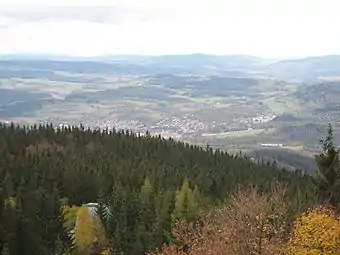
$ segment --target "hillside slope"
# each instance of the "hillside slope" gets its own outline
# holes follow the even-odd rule
[[[303,58],[305,59],[286,60],[271,64],[267,69],[267,73],[279,79],[286,80],[297,80],[308,83],[315,83],[325,78],[338,77],[340,76],[340,56],[336,55],[328,55],[330,56],[311,57]]]
[[[0,203],[0,208],[6,208],[7,212],[0,219],[0,224],[5,226],[5,245],[11,245],[14,236],[16,242],[15,249],[32,254],[43,254],[35,251],[48,249],[49,254],[55,253],[55,243],[64,231],[60,222],[60,206],[61,200],[69,206],[80,205],[91,202],[105,203],[114,214],[106,224],[107,235],[116,254],[142,254],[146,251],[158,247],[164,243],[171,228],[174,208],[180,205],[184,207],[181,211],[181,217],[194,217],[198,207],[220,201],[228,197],[232,191],[240,185],[252,184],[260,187],[262,191],[271,190],[272,186],[278,183],[287,184],[287,194],[291,195],[290,200],[293,202],[297,190],[303,190],[307,197],[310,184],[309,177],[295,172],[279,170],[273,167],[255,164],[241,157],[232,156],[220,151],[216,151],[147,135],[141,136],[124,131],[93,131],[80,128],[68,128],[56,129],[51,126],[16,127],[12,125],[0,125],[0,181],[2,189]],[[183,183],[182,193],[178,193]],[[20,225],[20,229],[12,228]]]
[[[313,157],[306,156],[300,153],[289,150],[283,149],[278,149],[272,148],[270,149],[259,149],[254,151],[246,152],[247,155],[256,159],[273,162],[275,161],[279,167],[283,167],[289,169],[297,169],[312,173],[316,170],[316,165]]]

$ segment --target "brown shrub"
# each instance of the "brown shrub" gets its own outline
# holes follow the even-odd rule
[[[64,152],[64,148],[62,145],[55,143],[51,143],[47,140],[46,139],[42,139],[42,140],[34,144],[32,144],[28,146],[26,146],[25,150],[27,153],[34,154],[40,154],[47,151],[50,152]]]
[[[289,234],[286,229],[286,222],[285,218],[288,209],[284,201],[285,188],[277,188],[269,194],[260,194],[256,188],[238,189],[229,201],[223,206],[205,215],[202,219],[202,224],[196,223],[178,222],[175,226],[172,232],[181,245],[176,245],[164,246],[162,250],[151,254],[176,255],[188,254],[197,255],[211,255],[215,254],[226,255],[233,255],[238,254],[242,255],[259,254],[265,255],[282,254]]]

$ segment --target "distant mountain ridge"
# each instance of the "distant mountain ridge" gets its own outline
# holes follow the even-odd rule
[[[192,54],[182,54],[148,55],[133,55],[135,54],[128,55],[124,54],[120,55],[109,55],[93,56],[89,57],[83,56],[84,57],[79,56],[51,54],[0,54],[0,60],[9,60],[32,59],[32,60],[36,59],[53,60],[57,59],[59,60],[63,59],[72,60],[80,59],[85,60],[132,60],[155,59],[178,59],[183,58],[181,59],[188,58],[220,58],[237,59],[241,59],[264,60],[263,58],[255,56],[249,55],[240,54],[226,55],[217,55],[198,53]]]
[[[340,55],[329,55],[327,56],[313,57],[309,57],[301,59],[290,60],[286,60],[271,64],[268,68],[267,73],[279,79],[286,80],[297,80],[303,82],[311,83],[315,83],[327,77],[332,78],[340,77]]]
[[[88,71],[93,67],[96,71],[105,70],[115,71],[121,74],[156,74],[165,73],[215,75],[242,77],[251,77],[268,76],[279,80],[294,81],[311,84],[323,81],[331,81],[335,79],[340,79],[340,55],[333,55],[276,61],[248,55],[220,55],[198,54],[186,55],[159,55],[155,56],[147,55],[121,55],[89,57],[76,57],[60,55],[36,54],[16,54],[0,55],[0,69],[2,63],[8,61],[17,63],[25,66],[29,65],[33,67],[38,64],[39,68],[48,69],[51,65],[54,69],[56,64],[62,64],[70,68],[83,69],[85,66]],[[101,66],[97,68],[91,62]]]

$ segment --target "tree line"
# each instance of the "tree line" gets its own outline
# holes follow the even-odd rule
[[[260,193],[268,194],[279,185],[286,186],[284,199],[289,201],[288,215],[294,218],[297,213],[302,212],[321,199],[333,204],[339,203],[339,164],[335,162],[338,157],[338,152],[332,143],[332,132],[324,142],[325,154],[321,154],[316,158],[321,170],[315,178],[302,172],[276,168],[275,164],[265,162],[256,164],[241,155],[231,155],[226,152],[187,144],[177,141],[147,134],[142,135],[123,130],[94,130],[86,129],[82,126],[57,128],[50,124],[44,125],[20,126],[13,124],[0,124],[0,254],[105,254],[143,254],[169,243],[176,242],[172,230],[175,223],[180,220],[194,221],[199,220],[200,211],[213,206],[217,206],[232,196],[237,188],[250,185],[256,186]],[[93,241],[86,251],[76,243],[77,234],[72,234],[77,224],[77,217],[71,216],[72,208],[80,208],[87,203],[98,203],[97,212],[105,239],[105,245]]]

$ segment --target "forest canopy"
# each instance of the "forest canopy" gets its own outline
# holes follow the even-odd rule
[[[231,155],[223,151],[191,145],[158,136],[142,135],[122,130],[92,130],[81,127],[56,128],[50,125],[19,126],[0,124],[0,254],[128,254],[137,255],[156,250],[166,244],[176,243],[176,238],[172,230],[179,221],[193,222],[200,221],[202,212],[225,203],[234,197],[234,191],[241,187],[255,187],[259,195],[271,194],[276,187],[285,187],[282,199],[287,205],[285,209],[285,216],[290,218],[287,228],[292,228],[295,217],[323,199],[329,198],[329,194],[337,189],[337,184],[332,185],[333,190],[326,190],[322,196],[325,179],[321,184],[319,177],[312,177],[300,171],[293,171],[277,168],[275,164],[251,161],[241,155]],[[97,203],[95,217],[82,209],[87,203]],[[332,196],[330,201],[336,204],[338,197]]]

